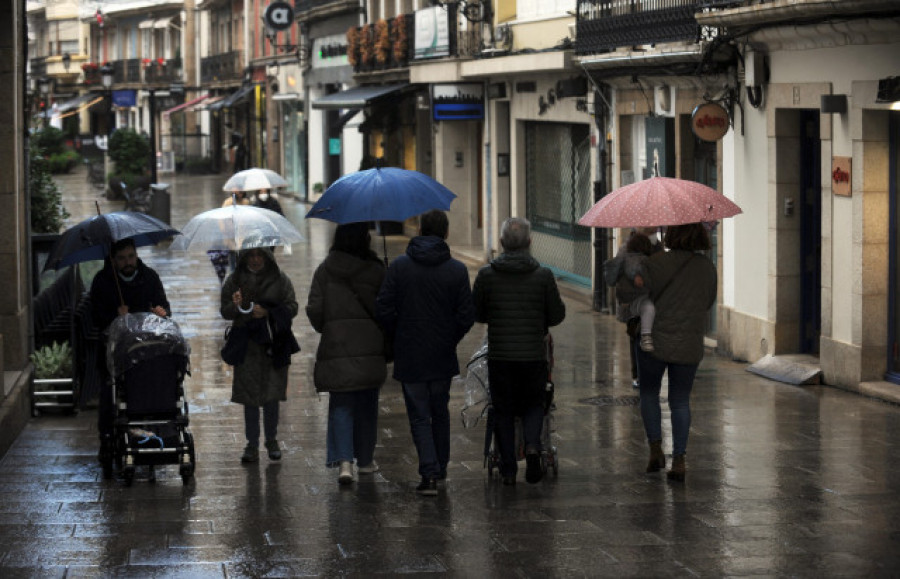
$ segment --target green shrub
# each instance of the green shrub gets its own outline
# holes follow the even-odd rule
[[[58,233],[64,224],[64,220],[70,216],[63,205],[61,194],[51,176],[49,162],[42,155],[36,144],[32,143],[30,153],[29,176],[29,195],[31,207],[31,225],[33,233]]]
[[[64,152],[50,154],[47,160],[48,164],[48,168],[51,174],[56,174],[69,173],[76,165],[80,161],[80,157],[75,151],[69,150],[62,151]]]
[[[73,370],[72,351],[67,341],[60,344],[54,341],[51,346],[45,346],[31,354],[31,360],[34,366],[34,378],[39,379],[70,378],[73,374]]]
[[[34,133],[32,137],[32,142],[38,149],[42,155],[48,156],[65,152],[65,141],[66,135],[63,131],[47,125]]]
[[[132,129],[118,129],[109,137],[109,156],[115,163],[117,175],[141,175],[148,171],[151,148],[147,139]]]

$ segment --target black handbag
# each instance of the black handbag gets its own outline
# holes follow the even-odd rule
[[[247,328],[243,326],[236,327],[232,325],[225,330],[225,343],[220,352],[223,360],[229,365],[236,366],[243,364],[245,358],[249,340],[249,332]]]

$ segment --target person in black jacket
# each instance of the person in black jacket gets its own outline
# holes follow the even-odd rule
[[[161,317],[168,317],[172,312],[162,283],[157,273],[142,262],[137,256],[133,239],[127,238],[112,244],[110,255],[102,270],[95,275],[90,290],[90,299],[92,318],[95,326],[105,335],[110,325],[116,317],[130,313],[151,312]],[[112,378],[108,374],[105,357],[101,357],[99,365],[102,377],[98,405],[98,430],[101,438],[100,461],[109,457],[111,437],[113,432],[114,406],[112,387]]]
[[[256,195],[253,201],[253,206],[273,211],[283,216],[284,214],[282,207],[276,197],[269,191],[265,189],[261,189]]]
[[[565,319],[565,306],[561,299],[553,274],[530,255],[530,224],[525,218],[509,218],[502,224],[500,241],[504,252],[488,265],[481,268],[474,283],[473,294],[476,311],[476,321],[488,324],[488,377],[495,423],[495,435],[500,456],[500,474],[505,485],[514,485],[517,469],[515,446],[515,417],[521,417],[526,456],[526,482],[538,483],[543,475],[540,459],[544,406],[548,376],[548,364],[545,340],[549,327],[560,324]]]
[[[445,212],[434,210],[421,215],[419,235],[410,240],[405,255],[397,257],[390,266],[376,301],[376,317],[388,336],[393,339],[394,359],[393,377],[401,382],[413,439],[418,453],[421,481],[416,491],[423,495],[437,495],[437,479],[445,479],[450,449],[450,417],[448,408],[451,380],[459,371],[456,347],[474,323],[474,312],[467,268],[459,261],[452,258],[446,240],[450,227]]]

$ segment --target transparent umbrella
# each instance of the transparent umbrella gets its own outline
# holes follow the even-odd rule
[[[289,220],[275,212],[257,207],[240,205],[233,205],[210,210],[194,216],[183,228],[170,247],[176,250],[237,250],[258,247],[287,246],[305,239]]]
[[[258,168],[250,168],[236,173],[229,178],[223,187],[223,191],[229,192],[244,191],[252,191],[282,187],[286,187],[289,183],[276,172],[268,169]]]

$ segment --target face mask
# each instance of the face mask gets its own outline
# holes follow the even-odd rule
[[[265,193],[262,193],[258,195],[258,199],[263,202],[267,201],[267,200],[269,197],[269,195]]]

